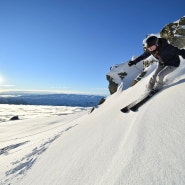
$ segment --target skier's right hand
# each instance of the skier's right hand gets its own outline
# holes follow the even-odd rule
[[[136,65],[136,62],[134,61],[129,61],[128,64],[128,66]]]

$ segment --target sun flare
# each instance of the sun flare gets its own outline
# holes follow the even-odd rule
[[[2,76],[0,74],[0,84],[4,82],[2,81],[4,81]]]

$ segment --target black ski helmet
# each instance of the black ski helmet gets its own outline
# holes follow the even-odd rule
[[[150,47],[154,45],[158,45],[158,38],[155,36],[151,36],[146,39],[145,45],[147,48]]]

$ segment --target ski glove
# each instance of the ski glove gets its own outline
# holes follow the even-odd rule
[[[136,65],[136,62],[134,61],[129,61],[128,64],[129,66]]]

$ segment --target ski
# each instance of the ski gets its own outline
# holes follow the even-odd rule
[[[136,111],[145,103],[157,93],[158,91],[151,91],[149,92],[143,96],[136,100],[120,110],[121,112],[126,113],[130,111],[130,110],[135,112]]]

